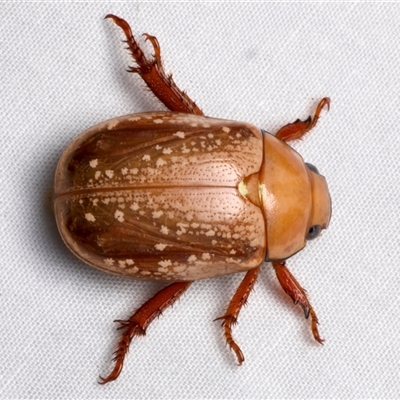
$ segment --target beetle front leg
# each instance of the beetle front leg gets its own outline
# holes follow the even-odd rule
[[[303,121],[298,119],[293,123],[288,124],[284,126],[277,132],[276,137],[286,142],[302,138],[305,134],[315,127],[321,112],[325,105],[329,111],[330,105],[330,98],[323,98],[319,103],[313,117],[310,116],[307,120]]]
[[[171,74],[167,75],[164,70],[161,59],[161,55],[159,43],[155,37],[144,33],[145,38],[150,41],[154,49],[155,54],[153,59],[147,58],[135,39],[128,23],[123,19],[109,13],[105,18],[110,18],[124,31],[126,38],[126,42],[133,58],[138,67],[129,67],[128,72],[138,73],[157,98],[164,103],[166,107],[172,111],[204,115],[200,108],[193,102],[185,92],[179,89],[173,80]]]
[[[256,282],[260,268],[259,266],[247,272],[244,278],[232,298],[225,315],[215,319],[218,320],[223,320],[222,325],[224,329],[224,335],[228,345],[235,353],[237,357],[239,365],[243,364],[244,358],[243,353],[232,337],[232,327],[237,321],[238,316],[242,307],[246,302],[253,287]]]
[[[140,307],[130,319],[126,320],[116,320],[120,325],[117,330],[124,330],[117,346],[117,350],[114,352],[115,356],[113,360],[115,363],[113,370],[108,376],[104,378],[100,376],[99,384],[105,384],[118,378],[123,366],[125,356],[128,352],[129,346],[134,336],[145,335],[146,329],[153,319],[161,314],[165,309],[176,301],[190,285],[193,282],[189,281],[190,282],[176,282],[164,288],[158,292],[149,300]]]
[[[271,262],[274,268],[278,279],[280,284],[283,289],[292,299],[295,304],[299,304],[303,309],[306,319],[308,319],[311,315],[311,327],[313,335],[315,340],[321,344],[323,344],[323,339],[319,336],[318,327],[318,320],[315,312],[308,300],[306,292],[297,281],[291,273],[287,268],[284,262]]]

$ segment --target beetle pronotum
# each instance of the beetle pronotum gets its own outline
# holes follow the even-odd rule
[[[174,82],[163,70],[157,38],[146,34],[154,49],[154,58],[148,58],[137,43],[127,22],[114,15],[107,15],[124,31],[128,47],[136,64],[128,70],[140,75],[151,90],[170,111],[131,114],[106,121],[87,130],[69,145],[59,160],[56,172],[54,210],[59,231],[67,247],[85,263],[109,273],[137,279],[160,280],[170,283],[138,309],[128,320],[118,321],[122,332],[114,358],[115,364],[111,373],[99,382],[104,384],[117,378],[121,371],[126,353],[133,337],[144,334],[151,321],[183,294],[194,280],[244,271],[245,276],[221,319],[226,340],[242,364],[244,356],[232,336],[231,330],[256,281],[260,267],[265,260],[271,262],[283,290],[303,308],[306,318],[311,317],[311,330],[316,341],[323,343],[317,328],[318,320],[304,290],[286,267],[285,260],[303,248],[307,240],[315,238],[330,223],[331,203],[326,182],[314,166],[303,162],[303,158],[286,143],[300,138],[315,126],[322,109],[331,102],[326,97],[320,101],[313,116],[304,121],[298,120],[283,127],[273,136],[250,124],[205,117],[202,111]]]

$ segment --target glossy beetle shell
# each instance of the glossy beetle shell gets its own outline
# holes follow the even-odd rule
[[[84,132],[64,152],[57,167],[55,183],[55,213],[59,230],[64,241],[74,254],[87,264],[108,272],[129,277],[178,281],[192,280],[249,270],[258,266],[265,260],[277,260],[286,259],[304,247],[309,228],[316,224],[327,226],[330,216],[330,201],[325,179],[307,168],[300,155],[285,143],[250,124],[216,119],[190,114],[167,112],[155,112],[129,115],[104,122]]]

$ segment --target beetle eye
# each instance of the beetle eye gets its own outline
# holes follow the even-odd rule
[[[308,168],[309,169],[314,172],[318,174],[319,174],[319,171],[318,170],[313,164],[309,163],[305,163],[305,164]]]
[[[309,230],[307,236],[307,240],[312,240],[319,236],[320,233],[322,229],[321,225],[313,225]]]

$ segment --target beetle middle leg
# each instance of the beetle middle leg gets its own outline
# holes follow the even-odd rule
[[[160,47],[156,37],[144,33],[146,40],[150,41],[154,49],[154,57],[150,59],[146,57],[143,51],[135,39],[128,23],[123,19],[109,13],[105,18],[110,18],[123,30],[126,37],[126,42],[133,58],[138,67],[129,67],[128,72],[138,73],[157,98],[169,109],[172,111],[204,115],[200,108],[189,97],[185,92],[179,89],[173,80],[171,74],[166,74],[163,67],[161,57]]]
[[[299,119],[292,123],[287,124],[280,129],[275,136],[280,139],[286,142],[302,138],[305,134],[315,127],[321,112],[325,105],[329,111],[330,104],[330,98],[323,98],[319,103],[317,107],[313,117],[310,116],[307,120],[303,121],[299,120]]]
[[[308,319],[311,315],[311,327],[313,336],[316,341],[323,345],[323,340],[320,336],[318,330],[318,320],[315,312],[313,308],[309,302],[305,291],[286,267],[285,262],[271,262],[274,268],[278,279],[280,284],[283,289],[292,299],[295,304],[300,304],[304,312],[306,319]]]
[[[117,346],[114,359],[115,363],[113,370],[108,376],[104,378],[100,376],[99,384],[105,384],[118,378],[123,366],[125,356],[128,352],[129,346],[134,336],[145,335],[146,329],[153,319],[160,315],[166,308],[174,303],[184,292],[188,288],[192,282],[188,281],[189,282],[175,282],[159,291],[149,300],[145,303],[127,320],[115,320],[121,325],[117,328],[123,331]]]
[[[232,337],[232,327],[237,321],[238,316],[242,307],[246,302],[253,287],[256,282],[259,273],[260,267],[257,267],[247,272],[244,278],[232,298],[225,315],[215,319],[218,320],[223,320],[222,325],[224,329],[224,335],[227,342],[230,347],[235,353],[237,357],[239,365],[243,364],[244,356],[241,350]]]

